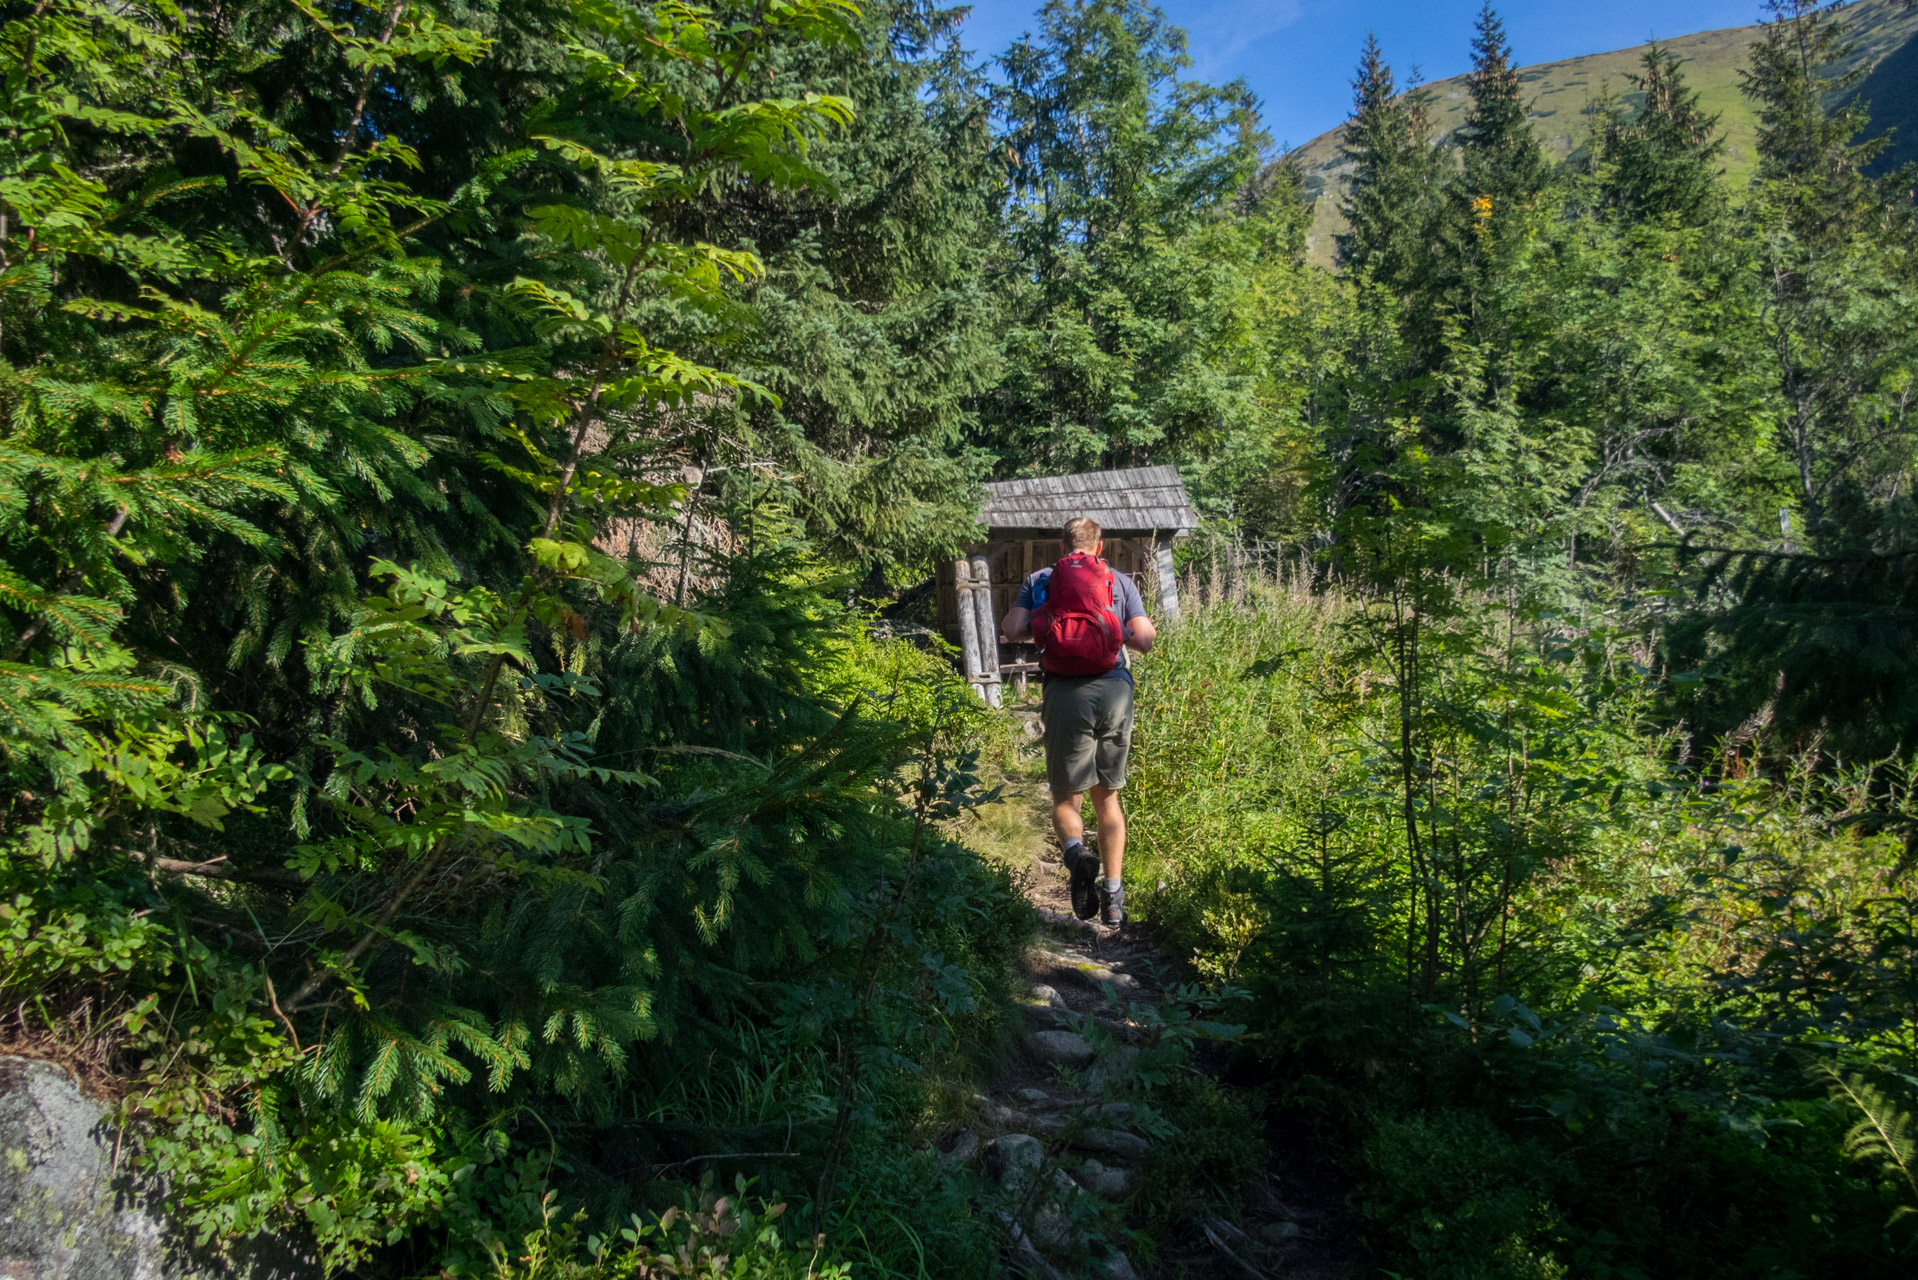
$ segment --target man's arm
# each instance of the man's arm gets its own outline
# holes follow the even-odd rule
[[[1156,640],[1156,628],[1145,613],[1143,600],[1136,583],[1129,575],[1120,575],[1123,586],[1123,611],[1128,615],[1123,626],[1126,647],[1142,654],[1149,652]]]
[[[1148,653],[1156,642],[1156,630],[1149,617],[1141,614],[1128,621],[1125,628],[1126,634],[1125,642],[1128,647],[1141,654]]]
[[[1037,575],[1025,579],[1012,607],[1001,621],[1001,634],[1007,642],[1023,642],[1032,640],[1030,628],[1034,607],[1038,602],[1034,586]]]

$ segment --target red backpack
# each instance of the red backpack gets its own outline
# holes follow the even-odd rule
[[[1104,560],[1086,551],[1077,551],[1057,561],[1046,583],[1046,601],[1033,613],[1030,630],[1040,650],[1041,667],[1048,673],[1064,676],[1102,676],[1117,664],[1123,641],[1123,625],[1118,613],[1115,575]]]

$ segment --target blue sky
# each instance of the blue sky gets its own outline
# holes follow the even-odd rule
[[[1266,123],[1276,142],[1298,145],[1339,123],[1348,112],[1350,77],[1367,29],[1376,30],[1388,58],[1401,76],[1416,63],[1428,81],[1457,74],[1468,68],[1470,36],[1480,0],[1160,0],[1161,7],[1190,34],[1194,76],[1220,82],[1243,76],[1263,100]],[[1647,40],[1754,22],[1761,16],[1758,0],[1597,0],[1593,4],[1554,0],[1507,0],[1499,6],[1520,63],[1534,63],[1631,46]],[[1037,0],[975,0],[965,43],[983,53],[996,53],[1034,25]]]

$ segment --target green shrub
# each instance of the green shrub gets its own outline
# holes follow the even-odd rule
[[[510,1247],[496,1247],[488,1280],[700,1280],[851,1280],[852,1268],[826,1259],[823,1241],[802,1238],[787,1243],[795,1229],[786,1202],[769,1203],[751,1196],[749,1184],[742,1177],[731,1194],[720,1194],[708,1183],[679,1204],[655,1215],[637,1215],[605,1234],[587,1233],[577,1217],[558,1222],[551,1200],[542,1204],[542,1221]]]
[[[1206,1214],[1237,1215],[1243,1208],[1245,1191],[1266,1164],[1268,1153],[1262,1137],[1261,1115],[1253,1099],[1206,1076],[1185,1071],[1173,1076],[1164,1089],[1154,1095],[1154,1103],[1171,1131],[1155,1140],[1130,1204],[1134,1207],[1141,1229],[1154,1239],[1168,1241]]]
[[[1567,1274],[1551,1250],[1557,1223],[1546,1189],[1547,1151],[1514,1142],[1484,1117],[1472,1112],[1441,1111],[1382,1123],[1359,1153],[1365,1181],[1357,1199],[1358,1212],[1372,1229],[1371,1242],[1382,1267],[1436,1280],[1554,1280]]]
[[[1352,1174],[1361,1241],[1384,1268],[1415,1276],[1677,1275],[1738,1277],[1816,1273],[1829,1263],[1862,1275],[1892,1275],[1913,1242],[1887,1223],[1900,1201],[1895,1161],[1843,1158],[1840,1109],[1804,1071],[1796,1044],[1910,1073],[1913,881],[1899,872],[1912,792],[1900,768],[1780,768],[1776,777],[1704,779],[1682,768],[1674,738],[1647,715],[1648,691],[1611,634],[1595,628],[1573,642],[1553,622],[1514,615],[1494,644],[1428,635],[1429,694],[1413,740],[1426,742],[1410,799],[1423,847],[1408,849],[1395,679],[1354,603],[1256,582],[1230,598],[1195,607],[1140,667],[1140,726],[1130,807],[1141,913],[1195,970],[1250,991],[1242,1069],[1264,1075],[1272,1101]]]

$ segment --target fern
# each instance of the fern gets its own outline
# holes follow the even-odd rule
[[[1885,1176],[1903,1185],[1901,1194],[1909,1198],[1891,1214],[1888,1225],[1918,1214],[1918,1133],[1914,1132],[1914,1116],[1862,1074],[1843,1071],[1829,1063],[1817,1063],[1813,1071],[1825,1080],[1830,1098],[1848,1111],[1857,1113],[1860,1118],[1843,1136],[1841,1150],[1847,1159],[1872,1164]]]

